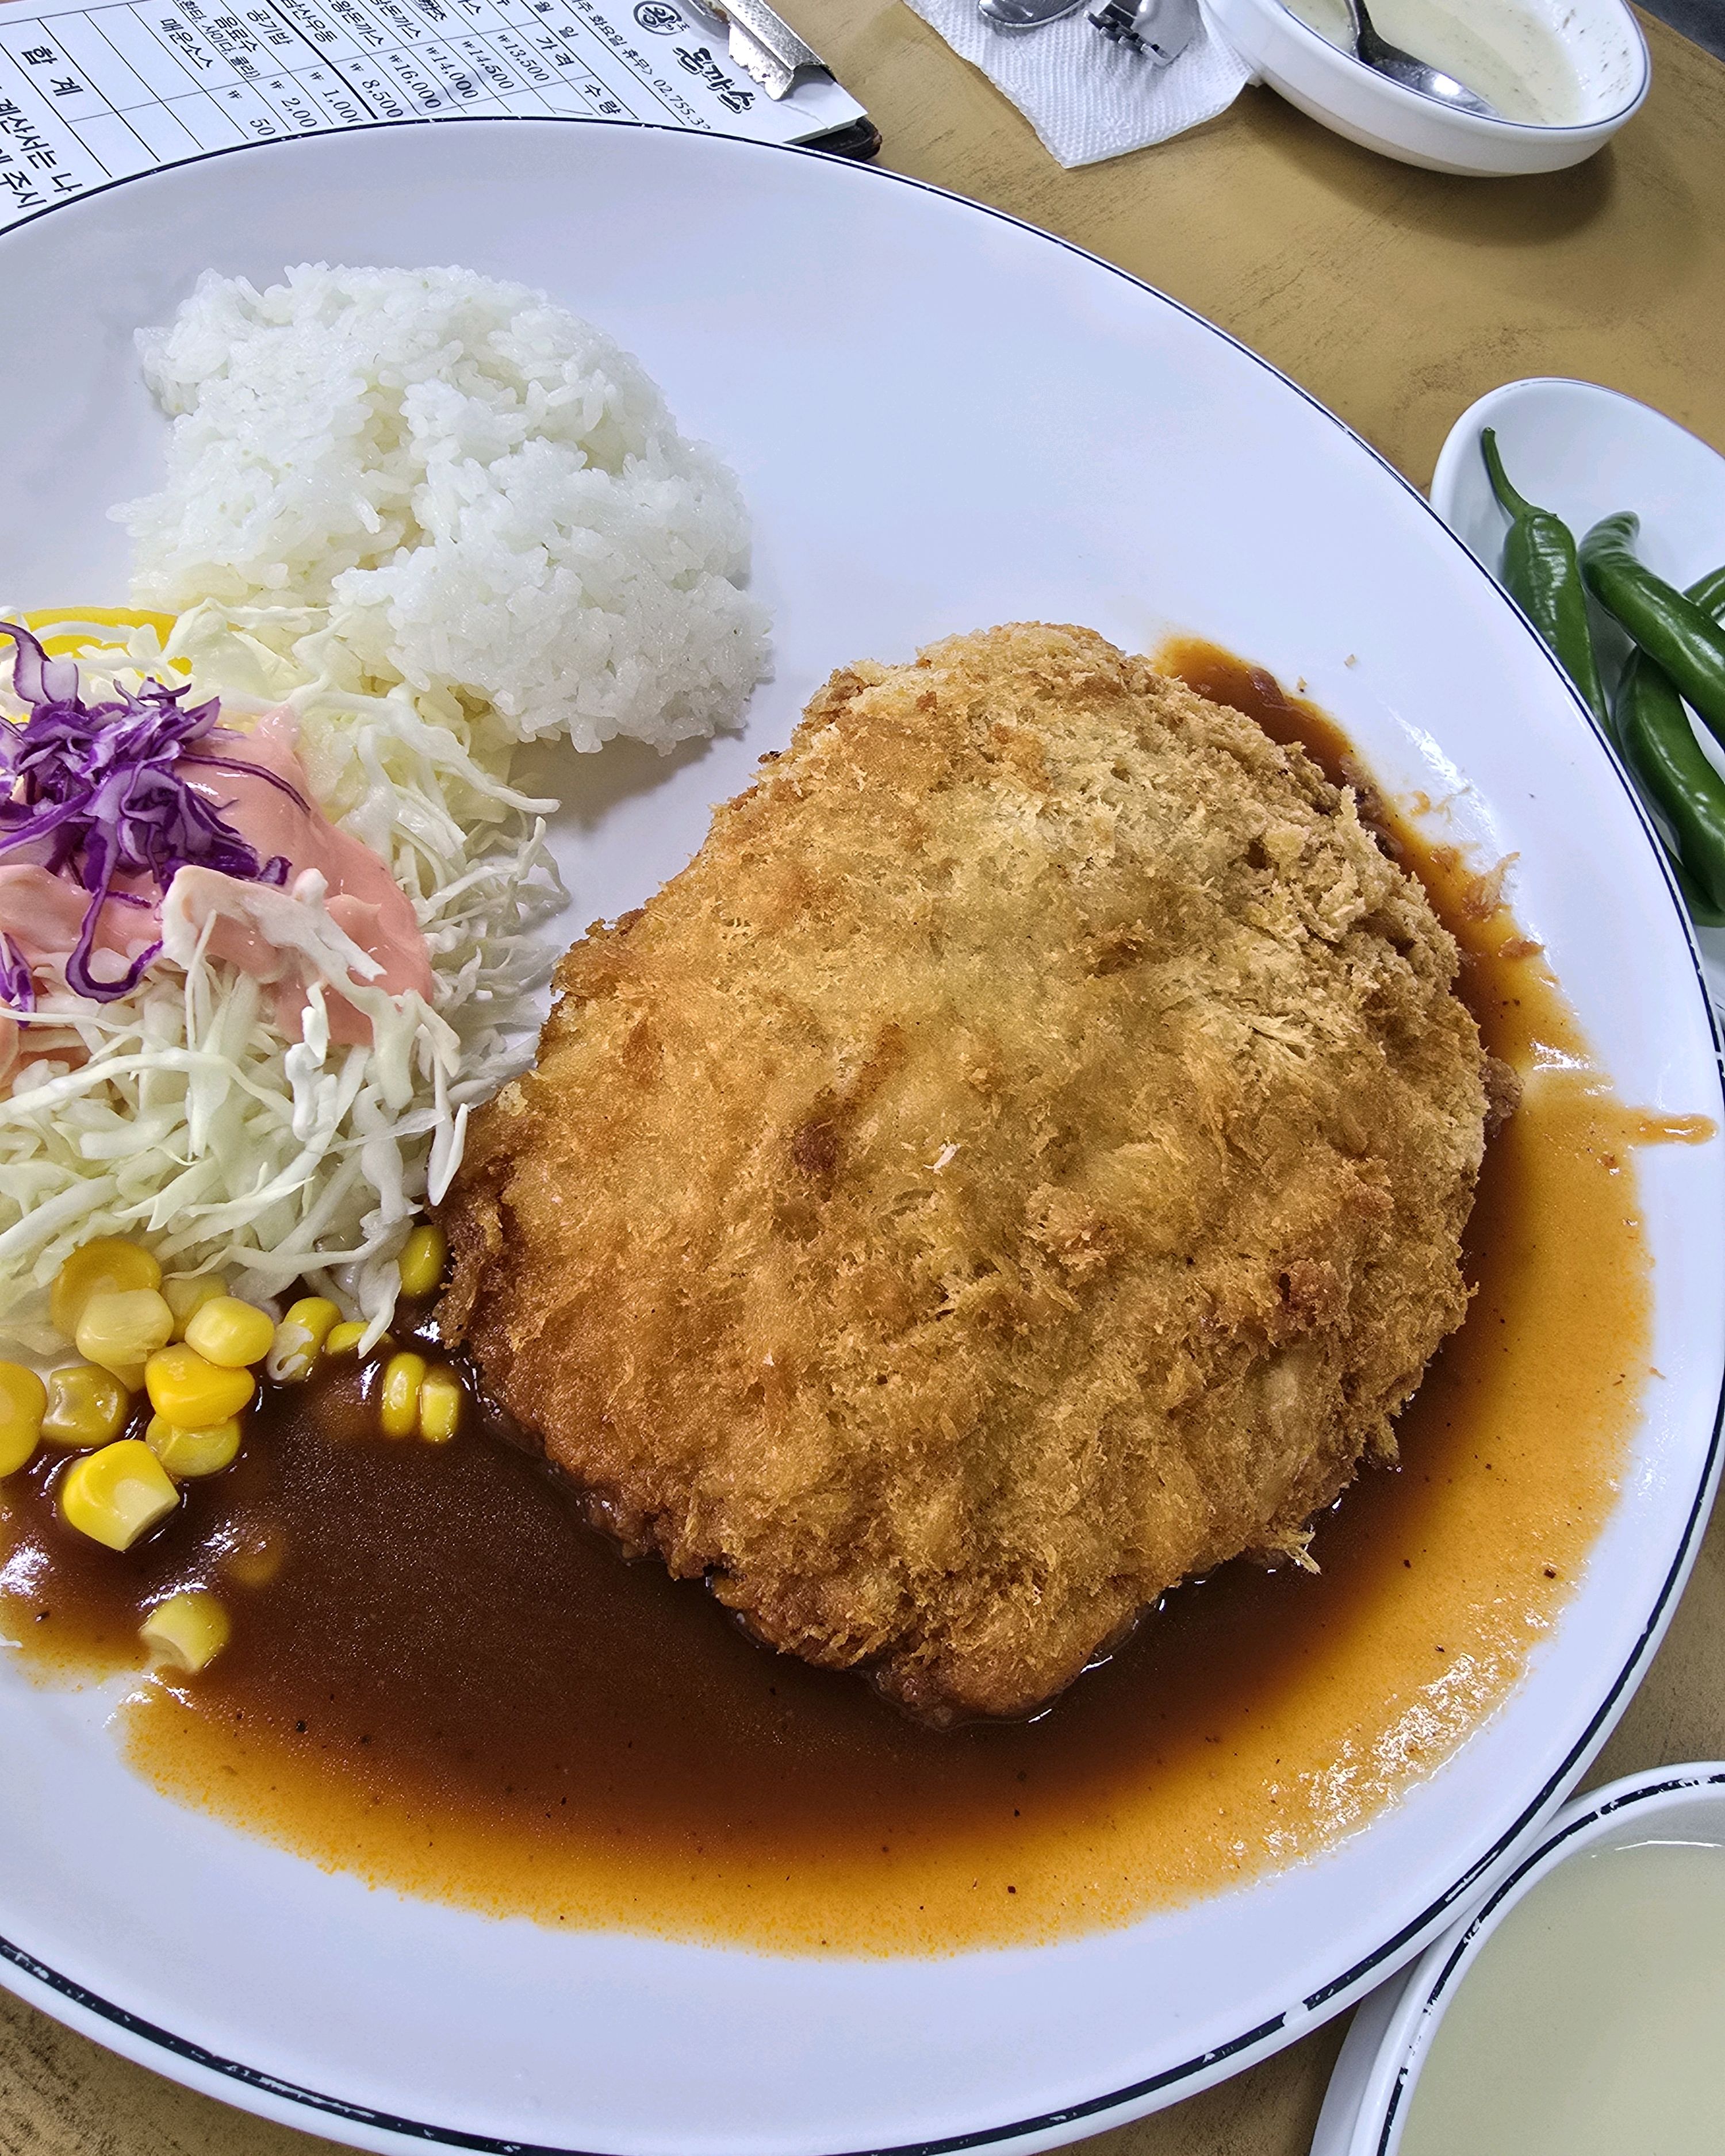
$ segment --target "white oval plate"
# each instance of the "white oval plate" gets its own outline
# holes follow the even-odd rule
[[[9,444],[0,470],[0,597],[117,596],[125,560],[106,506],[153,483],[160,434],[133,365],[133,329],[163,320],[207,264],[268,280],[293,261],[456,262],[540,285],[620,335],[664,384],[682,421],[735,461],[757,519],[757,583],[776,617],[777,678],[756,696],[746,735],[665,762],[613,745],[564,835],[576,923],[640,901],[700,844],[711,803],[734,791],[834,665],[865,654],[899,657],[942,633],[1027,616],[1085,622],[1141,649],[1173,627],[1208,635],[1311,687],[1393,788],[1454,793],[1456,835],[1521,861],[1514,892],[1625,1096],[1673,1112],[1722,1113],[1715,1044],[1682,919],[1630,796],[1543,646],[1417,494],[1331,416],[1232,341],[1120,272],[1002,217],[887,174],[724,140],[573,122],[475,120],[268,146],[118,186],[0,241],[18,321],[0,354]],[[1553,1809],[1621,1710],[1680,1590],[1712,1487],[1725,1312],[1725,1142],[1644,1155],[1643,1204],[1657,1266],[1656,1388],[1620,1504],[1584,1580],[1513,1698],[1443,1769],[1327,1856],[1199,1904],[1054,1947],[916,1960],[793,1959],[603,1933],[573,1938],[371,1892],[168,1803],[117,1763],[96,1693],[41,1693],[0,1672],[0,1920],[9,1981],[39,2005],[154,2067],[259,2111],[374,2148],[576,2149],[644,2156],[826,2156],[838,2151],[1050,2146],[1170,2102],[1288,2041],[1414,1954],[1521,1834]]]
[[[1579,540],[1594,521],[1619,510],[1634,509],[1642,519],[1640,552],[1659,573],[1684,584],[1725,562],[1725,458],[1661,412],[1618,391],[1583,381],[1547,377],[1513,381],[1481,397],[1457,419],[1440,452],[1430,490],[1431,506],[1494,574],[1509,521],[1492,495],[1479,446],[1482,430],[1493,429],[1510,477],[1523,495],[1563,517]]]
[[[1725,457],[1657,410],[1611,388],[1577,380],[1534,377],[1505,384],[1477,400],[1455,423],[1440,452],[1430,490],[1431,506],[1483,564],[1496,575],[1508,521],[1490,489],[1479,446],[1482,429],[1494,429],[1509,476],[1522,495],[1563,517],[1578,540],[1601,517],[1629,508],[1641,516],[1639,552],[1658,573],[1682,587],[1725,563]],[[1697,932],[1714,1004],[1725,1009],[1725,927]],[[1609,687],[1629,645],[1620,629],[1595,607],[1593,621]],[[1723,773],[1725,754],[1703,728],[1697,731],[1702,747]]]

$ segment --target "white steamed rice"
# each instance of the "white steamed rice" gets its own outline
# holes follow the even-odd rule
[[[741,587],[749,548],[747,520],[734,478],[711,450],[681,436],[655,383],[611,338],[531,290],[452,268],[410,270],[300,265],[261,294],[247,280],[207,273],[170,326],[139,334],[146,380],[173,425],[163,490],[116,510],[133,538],[136,602],[176,613],[204,598],[234,606],[316,609],[373,689],[397,686],[485,715],[505,743],[560,734],[583,750],[622,733],[663,747],[733,722],[765,665],[765,615]]]

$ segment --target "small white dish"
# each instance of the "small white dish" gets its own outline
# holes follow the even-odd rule
[[[1492,495],[1479,445],[1483,429],[1494,429],[1507,471],[1523,497],[1561,516],[1578,539],[1600,517],[1628,508],[1642,519],[1638,550],[1651,568],[1681,588],[1725,562],[1725,458],[1660,412],[1616,391],[1586,382],[1530,377],[1493,389],[1466,410],[1454,425],[1440,451],[1429,494],[1433,508],[1487,570],[1497,576],[1508,520]],[[1714,1003],[1725,1009],[1725,927],[1697,930]],[[1609,690],[1628,645],[1615,625],[1595,610],[1594,629]],[[1723,771],[1725,761],[1703,732],[1701,742]]]
[[[1404,1976],[1383,1986],[1358,2012],[1334,2070],[1312,2146],[1312,2156],[1396,2156],[1417,2082],[1442,2019],[1488,1940],[1512,1907],[1556,1868],[1579,1856],[1667,1839],[1725,1846],[1725,1763],[1704,1763],[1655,1769],[1619,1780],[1577,1799],[1556,1816],[1547,1832],[1464,1922],[1437,1940]]]
[[[1406,163],[1463,176],[1496,177],[1558,170],[1580,162],[1594,152],[1634,115],[1645,98],[1651,81],[1651,60],[1640,28],[1623,0],[1521,0],[1555,34],[1578,78],[1579,116],[1572,125],[1547,126],[1471,115],[1402,87],[1334,46],[1276,0],[1208,0],[1210,11],[1227,39],[1270,86],[1322,125],[1363,146]],[[1394,42],[1393,23],[1379,22],[1378,28]]]
[[[1479,445],[1483,429],[1494,429],[1510,478],[1525,497],[1561,515],[1579,539],[1599,517],[1630,508],[1642,517],[1640,552],[1658,573],[1683,583],[1725,562],[1725,457],[1657,410],[1615,390],[1582,381],[1529,377],[1495,388],[1469,408],[1452,427],[1437,459],[1429,497],[1435,510],[1490,572],[1496,575],[1508,520],[1492,495]]]

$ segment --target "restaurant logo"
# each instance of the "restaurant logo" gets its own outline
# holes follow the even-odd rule
[[[659,34],[673,34],[687,28],[685,19],[675,7],[665,3],[665,0],[641,0],[634,11],[634,20],[643,30]]]

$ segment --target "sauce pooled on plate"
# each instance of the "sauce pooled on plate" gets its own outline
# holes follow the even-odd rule
[[[1663,1136],[1603,1087],[1555,982],[1486,878],[1407,825],[1382,819],[1466,954],[1460,986],[1491,1050],[1522,1073],[1522,1104],[1489,1147],[1466,1245],[1474,1304],[1399,1421],[1399,1470],[1368,1469],[1317,1526],[1315,1573],[1236,1563],[1173,1592],[1111,1657],[1031,1722],[933,1731],[909,1721],[865,1685],[753,1645],[701,1588],[616,1556],[534,1461],[475,1418],[450,1445],[391,1443],[375,1435],[377,1365],[330,1364],[311,1384],[270,1393],[234,1468],[201,1485],[161,1534],[122,1558],[69,1535],[37,1493],[56,1460],[5,1486],[0,1626],[50,1680],[136,1666],[139,1608],[173,1585],[216,1583],[234,1614],[233,1644],[198,1678],[144,1683],[121,1716],[128,1757],[158,1787],[324,1863],[408,1892],[502,1913],[805,1951],[930,1952],[1050,1939],[1221,1888],[1327,1844],[1435,1767],[1506,1694],[1560,1607],[1615,1500],[1616,1476],[1648,1376],[1648,1267],[1637,1212],[1631,1148]],[[1311,751],[1338,778],[1348,744],[1330,721],[1229,654],[1184,644],[1158,663]]]

